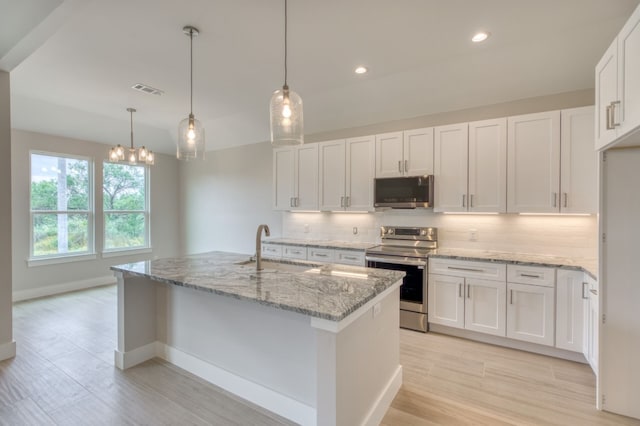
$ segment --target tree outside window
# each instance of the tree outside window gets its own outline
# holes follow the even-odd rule
[[[147,183],[148,169],[144,166],[138,166],[105,162],[103,169],[103,198],[104,220],[104,247],[105,251],[114,250],[145,248],[149,246],[148,239],[148,220],[149,216]]]
[[[92,165],[87,159],[36,153],[31,153],[31,166],[30,209],[32,227],[31,250],[31,258],[65,256],[93,252],[93,222]]]

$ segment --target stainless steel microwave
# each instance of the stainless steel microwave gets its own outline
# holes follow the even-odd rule
[[[432,207],[433,199],[433,175],[424,175],[426,176],[376,178],[374,181],[374,207],[385,207],[411,209],[419,207]]]

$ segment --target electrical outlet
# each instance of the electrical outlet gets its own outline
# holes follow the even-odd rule
[[[469,241],[477,241],[478,239],[478,233],[477,229],[469,229]]]
[[[353,227],[352,231],[354,235],[357,235],[358,233],[358,229],[357,227]]]
[[[304,224],[304,233],[309,233],[310,231],[310,229],[309,224]]]

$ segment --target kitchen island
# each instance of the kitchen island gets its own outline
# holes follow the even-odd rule
[[[298,423],[308,425],[337,425],[378,424],[402,383],[402,369],[399,363],[399,290],[404,272],[305,262],[264,262],[264,270],[258,271],[247,255],[219,252],[212,252],[194,256],[139,262],[112,267],[118,280],[118,341],[115,357],[115,365],[123,370],[155,357],[160,357],[237,395]]]

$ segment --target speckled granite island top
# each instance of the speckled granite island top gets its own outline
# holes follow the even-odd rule
[[[212,252],[191,256],[153,260],[113,266],[112,270],[135,276],[146,277],[156,281],[254,302],[273,307],[333,321],[341,321],[359,308],[397,282],[404,276],[404,272],[341,265],[291,261],[274,263],[267,262],[263,271],[256,271],[255,266],[241,264],[249,259],[248,255],[223,252]]]
[[[429,255],[430,257],[447,258],[462,260],[481,261],[507,263],[523,265],[552,267],[556,268],[582,271],[586,272],[597,280],[597,259],[578,259],[547,255],[520,253],[504,252],[485,250],[460,249],[452,248],[439,248]]]
[[[266,238],[261,241],[266,244],[287,245],[294,245],[317,248],[337,249],[363,251],[379,244],[376,243],[360,242],[354,242],[331,240],[307,240],[287,238]]]

